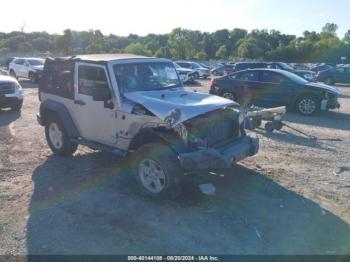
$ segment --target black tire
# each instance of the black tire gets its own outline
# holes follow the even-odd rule
[[[35,84],[39,81],[38,80],[37,74],[33,73],[34,72],[29,72],[29,75],[28,76],[30,80],[33,84]]]
[[[16,79],[17,79],[16,72],[15,74],[14,70],[11,69],[9,73],[10,73],[10,76]]]
[[[22,100],[20,101],[19,101],[13,106],[11,108],[12,111],[21,111],[22,106],[23,104],[23,100]]]
[[[275,120],[271,123],[273,123],[273,128],[276,130],[281,130],[283,126],[283,125],[282,121],[278,120]]]
[[[65,129],[61,120],[56,114],[53,114],[49,115],[45,125],[45,133],[47,142],[51,150],[56,154],[64,156],[69,156],[73,154],[77,149],[78,145],[70,140]],[[56,125],[56,126],[61,133],[61,144],[59,145],[53,141],[50,137],[50,129],[52,125]]]
[[[259,117],[253,117],[252,120],[254,129],[255,128],[260,127],[262,123],[262,119]]]
[[[302,115],[309,116],[316,114],[320,109],[320,102],[318,98],[316,96],[307,94],[305,95],[303,95],[297,99],[295,107],[297,112]]]
[[[272,133],[274,130],[274,126],[272,122],[267,122],[265,125],[265,129],[268,133]]]
[[[199,79],[200,77],[198,72],[196,72],[193,74],[194,78],[195,79]]]
[[[324,81],[325,84],[329,85],[333,85],[334,83],[334,79],[331,77],[327,77]]]
[[[183,171],[180,166],[179,161],[175,153],[167,146],[163,144],[159,143],[149,143],[144,145],[137,150],[133,156],[135,160],[135,166],[133,172],[138,182],[141,192],[149,196],[165,199],[173,199],[177,197],[181,192],[181,182],[183,175]],[[148,186],[144,186],[147,182],[145,177],[149,176],[142,171],[143,167],[149,163],[150,165],[150,161],[154,162],[157,166],[156,170],[164,173],[164,179],[158,179],[162,187],[161,191],[156,192],[156,185],[152,181]],[[154,191],[152,188],[152,183],[154,184]],[[150,172],[155,175],[155,172]]]
[[[225,98],[233,101],[237,101],[237,97],[235,93],[230,91],[223,91],[221,95],[221,96]]]

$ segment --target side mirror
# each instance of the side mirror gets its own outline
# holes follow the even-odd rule
[[[92,91],[92,97],[94,101],[106,101],[110,99],[111,99],[111,94],[108,88],[93,88]]]

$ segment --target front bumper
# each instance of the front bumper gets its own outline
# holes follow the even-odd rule
[[[259,138],[253,138],[248,136],[244,136],[230,144],[218,149],[211,148],[203,149],[188,153],[180,153],[179,156],[180,164],[184,169],[189,170],[212,169],[223,169],[231,167],[235,163],[249,156],[253,156],[258,152],[259,148]]]
[[[340,107],[340,105],[337,99],[325,99],[321,100],[320,110],[325,111],[329,109],[339,109]]]
[[[21,103],[23,103],[23,95],[21,90],[17,90],[13,93],[9,94],[4,94],[0,95],[0,108],[4,108],[13,107],[18,105]]]

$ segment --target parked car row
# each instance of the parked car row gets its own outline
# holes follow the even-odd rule
[[[210,72],[209,68],[206,67],[201,64],[196,62],[186,61],[176,61],[175,63],[182,67],[183,68],[185,68],[193,70],[194,72],[193,74],[195,79],[203,78],[204,79],[208,78],[210,76]]]
[[[221,76],[229,74],[233,72],[249,69],[267,68],[272,69],[279,69],[284,70],[295,73],[296,74],[304,78],[309,81],[315,81],[316,79],[316,73],[310,70],[307,70],[295,69],[289,65],[285,63],[281,62],[238,62],[240,63],[230,64],[220,64],[215,67],[211,70],[212,75],[216,76],[219,75]]]

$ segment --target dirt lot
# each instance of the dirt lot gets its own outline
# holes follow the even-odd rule
[[[46,144],[43,129],[37,124],[35,115],[38,109],[37,87],[24,82],[25,103],[21,114],[4,110],[0,112],[0,254],[189,254],[350,254],[350,95],[350,87],[342,86],[341,109],[313,117],[303,117],[290,113],[286,117],[287,123],[318,137],[319,141],[312,141],[287,128],[272,134],[267,134],[262,129],[252,133],[261,138],[261,149],[259,154],[220,174],[204,174],[198,179],[188,183],[184,195],[176,201],[155,201],[139,195],[126,171],[130,162],[81,147],[72,158],[54,157]],[[197,186],[198,182],[209,182],[214,184],[217,190],[215,195],[209,196],[200,193]],[[190,88],[207,91],[208,81],[203,81],[200,85]]]

